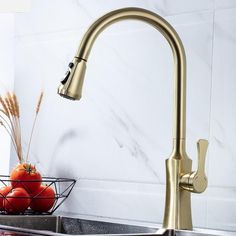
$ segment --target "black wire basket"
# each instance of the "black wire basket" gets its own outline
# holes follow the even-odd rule
[[[42,177],[42,181],[34,180],[26,180],[22,181],[18,180],[10,180],[8,175],[0,175],[0,189],[8,185],[10,190],[9,190],[7,194],[2,194],[0,191],[0,214],[18,214],[31,215],[42,214],[47,215],[51,214],[57,210],[62,204],[70,194],[77,180],[66,178]],[[27,190],[27,184],[32,184],[35,182],[39,182],[45,186],[44,189],[35,195],[21,196],[11,196],[7,195],[14,189],[10,186],[19,184],[20,187]],[[31,204],[37,201],[42,203],[50,201],[51,205],[50,209],[44,211],[38,210],[31,210]],[[47,188],[51,188],[54,192],[53,196],[43,196]],[[21,202],[27,202],[28,206],[25,207],[25,210],[19,210],[19,205],[22,205]],[[10,206],[11,211],[7,210],[7,205]]]

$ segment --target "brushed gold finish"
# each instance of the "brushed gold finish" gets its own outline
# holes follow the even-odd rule
[[[191,202],[190,193],[204,191],[205,187],[204,161],[206,148],[206,142],[200,141],[198,145],[199,151],[199,167],[196,172],[192,172],[192,162],[188,157],[185,150],[186,118],[186,60],[185,51],[182,42],[174,28],[164,19],[158,15],[150,11],[139,8],[123,8],[107,13],[92,24],[83,37],[73,62],[69,64],[69,69],[66,75],[58,89],[58,93],[62,96],[70,99],[77,100],[81,99],[82,88],[86,67],[86,63],[93,45],[96,39],[101,32],[113,23],[123,20],[137,20],[145,22],[157,29],[167,40],[173,52],[174,64],[174,111],[173,134],[173,149],[169,159],[166,160],[166,200],[163,227],[170,229],[192,229],[191,206]]]
[[[71,63],[69,64],[71,65],[68,70],[65,76],[69,78],[64,78],[58,89],[60,91],[60,95],[65,97],[66,98],[74,100],[78,100],[81,98],[82,94],[82,87],[83,85],[86,68],[86,62],[83,60],[79,59],[75,57]],[[78,79],[72,79],[73,77]]]
[[[116,10],[107,14],[100,18],[92,24],[83,37],[75,57],[81,60],[87,61],[89,54],[94,43],[99,34],[106,28],[110,25],[116,22],[123,20],[138,20],[143,21],[151,25],[161,32],[165,37],[171,46],[174,58],[175,94],[174,115],[175,113],[174,122],[174,137],[178,140],[185,138],[185,112],[186,114],[185,108],[186,98],[185,100],[186,90],[186,61],[185,52],[181,41],[178,35],[171,25],[165,20],[156,14],[152,12],[143,9],[135,8],[126,8],[122,9]],[[76,89],[71,86],[73,85],[67,86],[67,82],[64,86],[64,90],[61,86],[58,90],[59,94],[64,95],[69,97]],[[78,91],[77,95],[72,97],[72,99],[77,99],[82,96]],[[71,74],[68,79],[68,82],[70,85],[73,74]],[[75,77],[78,79],[80,77]]]
[[[180,184],[181,188],[196,193],[200,193],[204,192],[207,187],[207,178],[205,172],[205,162],[206,154],[208,146],[208,141],[206,140],[200,139],[197,144],[198,152],[198,167],[197,171],[194,171],[186,174],[181,177]]]

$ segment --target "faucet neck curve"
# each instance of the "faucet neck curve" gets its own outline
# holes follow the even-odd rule
[[[96,39],[101,32],[110,25],[116,22],[123,20],[139,20],[145,22],[149,24],[159,31],[165,37],[169,44],[172,50],[174,59],[174,91],[174,113],[173,136],[174,141],[173,144],[174,145],[173,152],[175,153],[174,158],[179,159],[183,158],[181,153],[184,148],[185,137],[186,133],[186,60],[185,51],[182,42],[177,33],[171,25],[164,19],[158,15],[150,11],[144,9],[138,8],[123,8],[110,12],[97,20],[90,27],[87,31],[83,38],[76,54],[77,59],[87,61],[88,57],[92,47]]]

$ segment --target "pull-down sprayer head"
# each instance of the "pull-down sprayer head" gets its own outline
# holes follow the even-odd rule
[[[72,62],[70,62],[68,66],[68,70],[65,75],[58,89],[58,94],[68,99],[75,100],[80,100],[80,99],[82,95],[82,89],[86,67],[86,61],[82,59],[75,57]]]

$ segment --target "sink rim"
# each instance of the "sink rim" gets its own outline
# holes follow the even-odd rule
[[[16,227],[3,225],[0,224],[0,230],[4,230],[21,233],[29,233],[36,236],[44,235],[45,236],[68,236],[77,236],[73,234],[66,234],[60,233],[44,230],[36,230],[25,228]],[[157,236],[155,235],[164,236],[168,231],[172,231],[173,230],[163,229],[159,229],[154,233],[140,233],[116,234],[77,234],[77,235],[90,236],[96,236],[94,235],[103,236],[108,236],[106,235],[113,236]],[[170,234],[167,235],[170,236]]]
[[[149,226],[146,225],[144,226],[136,224],[131,224],[120,222],[103,221],[96,219],[85,219],[81,217],[76,217],[65,215],[0,215],[0,219],[4,220],[8,223],[12,218],[12,225],[8,225],[3,223],[4,222],[0,222],[0,229],[11,230],[16,232],[31,233],[35,234],[36,235],[59,235],[63,236],[70,235],[76,236],[74,235],[82,235],[86,236],[99,235],[99,236],[110,235],[118,236],[125,235],[162,235],[168,230],[164,229],[159,229]],[[95,234],[73,234],[58,232],[56,232],[57,228],[60,223],[62,219],[69,219],[67,220],[73,219],[81,221],[85,221],[85,223],[89,223],[93,224],[92,222],[100,224],[99,223],[99,222],[107,224],[111,224],[111,228],[113,224],[117,226],[120,225],[122,228],[122,226],[131,227],[140,227],[140,232],[141,232],[145,229],[149,229],[154,231],[154,232],[132,233],[127,233],[101,234],[103,233]],[[18,218],[22,220],[26,218],[31,219],[40,219],[45,220],[46,224],[47,223],[47,219],[55,219],[55,222],[52,222],[52,227],[53,229],[55,223],[55,231],[48,229],[34,229],[30,228],[25,225],[22,227],[17,225],[16,227],[14,224],[14,220],[17,221],[17,217]],[[158,232],[154,234],[155,233],[157,229]]]
[[[93,217],[85,216],[83,217],[78,215],[58,214],[53,215],[0,215],[0,219],[3,218],[33,218],[56,219],[56,221],[60,220],[64,218],[81,220],[88,221],[92,221],[104,223],[109,223],[119,225],[134,226],[144,228],[156,229],[157,231],[156,233],[150,232],[144,233],[140,233],[106,234],[82,234],[85,236],[90,236],[97,235],[101,236],[110,235],[117,236],[126,235],[130,236],[139,235],[145,235],[149,236],[156,235],[164,235],[164,233],[168,231],[171,232],[171,229],[164,229],[156,224],[145,222],[136,222],[127,220],[109,219],[104,218],[100,217]],[[196,228],[192,231],[188,230],[173,230],[181,235],[193,235],[191,236],[199,235],[199,236],[203,235],[232,236],[236,236],[236,232],[232,231],[220,230],[214,229],[200,228]],[[34,235],[43,235],[54,236],[58,235],[63,236],[67,235],[75,236],[75,235],[56,232],[51,231],[47,230],[41,230],[33,229],[22,227],[11,226],[5,225],[0,223],[0,229],[5,230],[10,230],[15,232],[30,233]],[[170,233],[166,235],[171,235]]]

